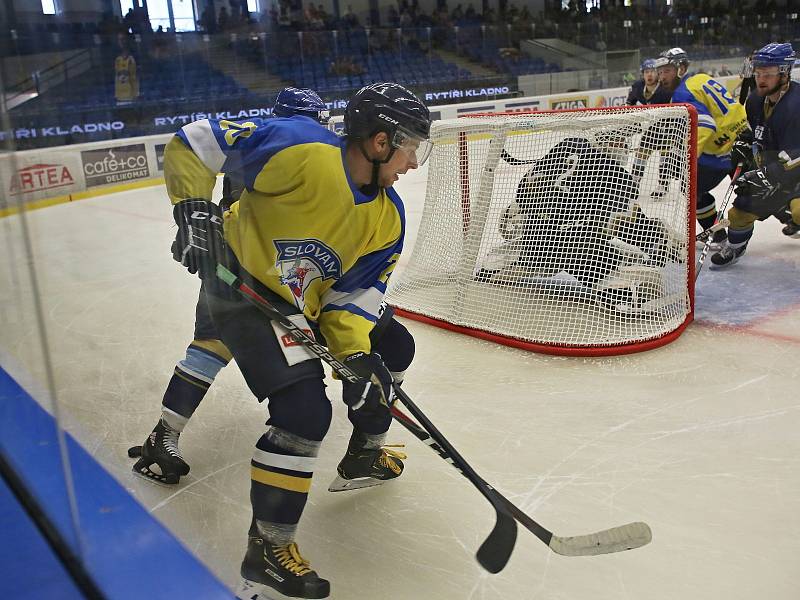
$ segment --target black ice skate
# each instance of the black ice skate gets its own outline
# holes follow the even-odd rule
[[[745,244],[736,248],[731,247],[729,243],[726,242],[716,254],[712,255],[710,269],[722,269],[730,266],[736,263],[746,251],[747,244]]]
[[[134,473],[156,483],[170,485],[179,484],[180,477],[189,474],[190,466],[184,461],[178,447],[179,432],[169,427],[162,419],[159,422],[145,441],[142,446],[134,446],[127,451],[130,458],[140,457],[132,469]]]
[[[251,536],[248,541],[248,548],[240,570],[243,579],[236,591],[236,598],[243,600],[279,600],[300,598],[305,599],[319,599],[328,598],[330,594],[330,586],[329,581],[321,578],[310,568],[310,564],[300,554],[295,542],[280,546],[270,544],[259,537]]]
[[[793,238],[798,239],[800,238],[800,226],[792,220],[789,220],[786,224],[782,229],[782,233],[786,236]]]
[[[329,486],[328,490],[332,492],[345,491],[380,485],[392,479],[399,477],[403,470],[403,459],[407,458],[405,454],[389,449],[395,446],[390,446],[368,449],[364,448],[364,438],[354,431],[345,455],[337,467],[338,475]]]

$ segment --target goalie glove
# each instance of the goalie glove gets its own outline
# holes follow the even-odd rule
[[[360,382],[354,384],[343,380],[343,401],[353,410],[380,411],[389,410],[393,379],[391,374],[384,364],[380,355],[375,353],[368,354],[360,352],[344,358],[343,364],[349,368],[361,378]]]
[[[737,195],[745,196],[749,196],[755,199],[765,200],[770,197],[780,189],[780,183],[773,181],[764,167],[743,173],[735,182],[735,188]]]

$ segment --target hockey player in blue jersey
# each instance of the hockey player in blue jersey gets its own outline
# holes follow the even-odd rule
[[[208,312],[205,299],[205,294],[201,291],[197,304],[193,341],[188,346],[184,358],[175,365],[174,371],[163,397],[161,418],[142,446],[135,446],[129,450],[129,456],[139,459],[133,466],[133,472],[158,483],[167,484],[177,484],[182,476],[188,474],[189,466],[183,458],[178,446],[179,436],[202,401],[218,373],[231,360],[232,356],[221,340]],[[275,117],[308,116],[323,125],[328,123],[329,115],[326,105],[314,90],[288,87],[282,90],[277,96],[272,113]],[[231,168],[224,176],[222,197],[219,207],[223,213],[240,197],[244,187],[243,177],[235,168]],[[177,247],[172,250],[180,263],[183,249]]]
[[[696,108],[698,115],[697,149],[697,162],[698,168],[696,218],[703,230],[708,230],[715,223],[717,215],[716,203],[711,191],[733,171],[730,154],[734,141],[748,126],[744,107],[735,100],[724,86],[705,74],[687,75],[689,64],[688,54],[680,48],[673,48],[662,53],[656,61],[660,83],[671,95],[671,101],[675,103],[688,103]],[[713,234],[713,247],[717,250],[726,237],[725,229],[720,229]]]
[[[642,77],[632,84],[626,101],[626,105],[669,104],[671,99],[671,93],[661,86],[659,82],[655,59],[650,58],[644,60],[641,64],[641,71]]]
[[[771,43],[757,51],[750,57],[755,79],[755,92],[751,93],[746,102],[747,117],[752,129],[751,137],[738,140],[732,153],[735,160],[749,170],[737,179],[735,203],[728,213],[730,224],[727,243],[711,257],[711,268],[724,268],[737,262],[745,252],[756,222],[788,208],[792,217],[783,228],[784,236],[800,237],[800,84],[791,80],[791,73],[795,58],[795,52],[789,43]]]
[[[251,465],[251,499],[253,514],[239,592],[240,598],[269,597],[276,593],[295,598],[328,598],[330,582],[319,577],[301,555],[293,539],[306,502],[319,448],[331,422],[332,408],[326,394],[321,362],[296,344],[248,303],[225,298],[213,277],[218,262],[226,265],[297,321],[301,327],[322,334],[332,354],[364,378],[359,384],[343,383],[342,392],[354,430],[330,490],[337,491],[381,483],[402,474],[402,456],[382,446],[391,421],[389,407],[393,367],[369,337],[380,317],[383,293],[402,249],[405,227],[403,203],[392,187],[402,174],[421,165],[430,153],[428,109],[413,93],[394,83],[368,85],[352,96],[345,113],[345,138],[340,138],[306,117],[238,122],[207,120],[185,125],[166,147],[165,178],[179,228],[178,245],[184,247],[184,263],[203,277],[209,311],[224,344],[229,349],[258,401],[268,400],[267,430],[257,442]],[[246,186],[240,200],[222,216],[208,200],[215,172],[228,170],[229,164],[238,164]]]

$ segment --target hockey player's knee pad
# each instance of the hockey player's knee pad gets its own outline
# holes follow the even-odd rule
[[[415,352],[415,345],[414,338],[404,325],[393,318],[379,339],[374,342],[372,350],[379,354],[388,370],[394,373],[401,373],[408,369],[413,359]]]
[[[792,220],[796,223],[800,224],[800,198],[793,198],[789,203],[789,208],[792,216]]]
[[[280,448],[292,456],[315,457],[318,455],[321,442],[308,439],[287,431],[279,427],[270,426],[267,431],[259,440],[256,445],[259,450],[270,451],[274,447]]]
[[[210,384],[215,378],[221,369],[226,366],[230,359],[226,360],[226,356],[220,352],[216,352],[203,343],[199,343],[195,340],[187,349],[185,358],[178,363],[178,367],[182,370],[194,376],[207,381]],[[217,342],[222,347],[227,354],[227,350],[221,342]]]
[[[733,206],[727,213],[727,217],[730,222],[730,227],[734,229],[744,229],[749,228],[760,218],[754,214]]]
[[[315,441],[322,441],[328,431],[332,417],[332,409],[331,404],[325,393],[325,386],[322,379],[312,378],[296,382],[270,395],[269,400],[269,409],[270,417],[267,424],[304,438]]]

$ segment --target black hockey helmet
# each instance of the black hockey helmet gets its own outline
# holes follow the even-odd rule
[[[680,73],[680,68],[688,69],[690,63],[688,55],[682,48],[676,47],[662,52],[656,60],[656,68],[670,65],[674,66]]]
[[[389,161],[395,149],[401,149],[416,156],[417,165],[422,165],[429,156],[432,146],[429,140],[431,119],[429,110],[421,100],[412,92],[399,84],[386,82],[367,85],[354,94],[347,105],[344,117],[344,130],[347,137],[352,140],[365,140],[380,132],[387,133],[393,150],[384,162]]]

